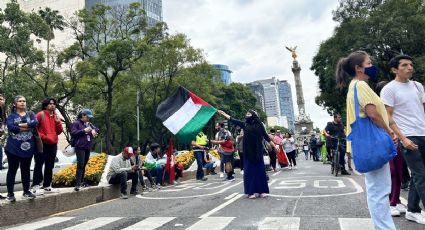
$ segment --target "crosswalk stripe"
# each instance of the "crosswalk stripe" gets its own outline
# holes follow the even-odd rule
[[[201,229],[216,230],[220,230],[225,228],[235,217],[205,217],[188,228],[185,230],[197,230]]]
[[[100,217],[95,219],[76,225],[62,230],[80,230],[78,229],[90,230],[102,227],[111,223],[119,220],[123,218],[120,217]]]
[[[300,224],[300,218],[298,217],[266,217],[263,222],[262,221],[259,225],[259,230],[277,230],[281,229],[290,230],[299,230]]]
[[[139,222],[124,229],[122,230],[135,230],[139,229],[148,230],[152,230],[162,226],[163,225],[175,219],[175,217],[149,217]]]
[[[340,227],[341,230],[356,230],[360,229],[365,230],[373,230],[375,229],[373,223],[372,224],[372,219],[368,218],[338,218],[339,223]]]
[[[60,223],[73,219],[75,217],[53,217],[48,219],[35,222],[26,224],[11,228],[8,228],[8,230],[23,230],[21,229],[29,230],[33,230],[43,228],[52,225]]]

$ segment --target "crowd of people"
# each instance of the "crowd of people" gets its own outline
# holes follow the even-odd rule
[[[339,152],[339,167],[343,175],[351,175],[346,169],[353,170],[351,159],[356,157],[350,142],[346,140],[353,131],[351,126],[358,117],[367,117],[393,140],[397,150],[398,155],[381,167],[364,173],[369,211],[376,229],[396,229],[392,217],[405,213],[405,219],[425,225],[425,219],[421,213],[420,201],[425,207],[425,125],[425,90],[421,83],[411,80],[413,72],[413,59],[406,55],[395,56],[389,63],[389,68],[396,78],[389,82],[379,82],[375,90],[371,89],[366,81],[376,79],[377,69],[366,52],[356,51],[339,61],[336,73],[337,87],[348,87],[346,106],[346,128],[342,123],[342,117],[337,113],[318,136],[314,134],[303,142],[302,146],[298,146],[294,137],[289,133],[282,134],[279,130],[271,129],[269,133],[255,111],[251,110],[247,112],[243,121],[234,118],[219,109],[218,113],[239,129],[235,139],[222,122],[215,124],[216,134],[211,141],[200,131],[191,144],[197,164],[196,180],[207,181],[205,173],[215,175],[218,166],[219,177],[227,181],[234,181],[235,153],[243,176],[245,194],[250,199],[267,197],[269,193],[268,178],[266,171],[265,154],[270,161],[271,170],[276,172],[279,166],[297,170],[298,147],[303,151],[306,160],[320,161],[326,164],[332,161],[332,152]],[[36,114],[27,110],[25,96],[15,96],[10,114],[6,116],[5,97],[0,94],[0,145],[7,139],[5,150],[9,165],[7,175],[7,200],[11,202],[16,200],[14,193],[15,177],[19,167],[21,172],[24,199],[32,199],[47,192],[59,192],[51,186],[52,172],[57,151],[58,137],[63,131],[60,115],[56,111],[56,99],[47,97],[42,103],[42,110]],[[144,191],[161,188],[171,176],[178,183],[183,171],[182,165],[175,164],[167,169],[166,164],[170,161],[175,162],[174,155],[168,156],[162,153],[159,143],[151,143],[145,161],[140,158],[140,147],[125,147],[121,153],[112,158],[107,174],[107,181],[111,184],[119,184],[121,189],[121,198],[127,199],[127,180],[133,181],[129,194],[138,195],[137,186],[139,181]],[[93,141],[97,137],[99,129],[89,122],[94,113],[89,109],[84,109],[78,113],[77,119],[71,126],[71,145],[76,149],[77,165],[75,192],[86,185],[83,180]],[[408,181],[411,174],[407,208],[400,201],[400,192],[402,185]],[[220,155],[219,164],[208,151],[213,145]],[[35,162],[33,182],[30,187],[30,167],[33,157]],[[287,157],[287,161],[284,165],[278,156],[283,151]],[[146,176],[150,184],[149,189],[143,177]],[[0,146],[0,160],[3,153]]]

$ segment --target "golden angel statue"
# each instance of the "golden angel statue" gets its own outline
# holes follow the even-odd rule
[[[297,46],[291,48],[286,46],[285,46],[287,50],[289,50],[292,54],[293,59],[296,60],[297,56],[296,50]]]

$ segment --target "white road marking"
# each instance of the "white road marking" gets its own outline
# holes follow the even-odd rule
[[[239,194],[237,195],[231,199],[211,210],[204,214],[199,217],[200,218],[204,218],[209,216],[222,209],[228,205],[232,203],[241,197],[245,195],[243,194]]]
[[[294,208],[292,212],[292,217],[294,217],[298,202],[301,198],[303,194],[303,192],[301,192],[295,203]]]
[[[123,218],[119,217],[100,217],[95,219],[94,219],[68,228],[62,229],[65,230],[80,230],[78,229],[90,230],[102,227],[111,223],[119,220]]]
[[[404,198],[400,196],[400,199],[401,203],[407,207],[408,201]],[[420,214],[425,215],[425,212],[423,211],[420,212],[422,213]]]
[[[339,223],[340,227],[341,230],[356,230],[360,229],[365,230],[374,230],[374,226],[371,219],[369,218],[338,218]]]
[[[280,171],[277,172],[272,174],[272,176],[275,176],[280,174],[282,172]]]
[[[363,188],[351,178],[346,177],[345,179],[350,181],[353,185],[356,190],[357,191],[352,192],[336,194],[332,194],[314,195],[304,195],[303,198],[308,198],[306,197],[313,198],[320,197],[324,197],[343,196],[356,194],[365,192],[364,191]],[[273,197],[290,198],[296,198],[299,196],[293,195],[286,195],[270,194],[269,196]],[[330,178],[334,178],[336,177],[328,176],[311,176],[314,178],[321,178],[325,177]],[[312,177],[308,176],[306,177],[310,178]],[[303,178],[301,177],[300,177],[298,178]],[[298,179],[296,178],[295,178],[293,179]]]
[[[136,230],[140,229],[147,230],[152,230],[162,226],[176,218],[174,217],[149,217],[135,224],[123,229],[124,230]]]
[[[203,218],[199,221],[194,224],[185,230],[197,230],[201,229],[216,230],[220,230],[225,228],[235,217],[205,217],[207,218]]]
[[[240,181],[228,187],[216,192],[207,194],[203,194],[187,196],[173,197],[156,197],[140,196],[136,196],[136,198],[145,199],[158,200],[177,199],[191,199],[199,197],[205,197],[220,194],[236,186],[240,185],[244,181]]]
[[[8,228],[8,230],[23,230],[21,229],[29,230],[33,230],[43,228],[52,225],[68,221],[74,218],[75,217],[53,217],[48,219],[35,222],[26,224],[11,228]]]
[[[346,187],[343,181],[341,180],[334,179],[330,180],[314,180],[314,187],[319,188],[342,188]],[[335,186],[326,186],[320,185],[320,182],[335,182],[338,184]]]
[[[232,198],[238,194],[239,193],[232,193],[232,194],[228,196],[225,198],[223,199],[228,200]]]
[[[259,224],[259,230],[278,230],[282,229],[289,230],[299,230],[300,224],[300,218],[298,217],[266,217],[264,221],[263,222]]]
[[[283,180],[278,184],[281,186],[277,186],[273,188],[276,189],[287,189],[302,188],[306,187],[306,183],[304,183],[308,180]]]
[[[208,184],[193,188],[195,189],[193,190],[211,190],[223,187],[228,185],[232,183],[233,182],[211,182],[213,183],[208,183]],[[217,186],[208,187],[206,186],[211,185],[213,184],[220,184]],[[206,187],[208,188],[205,188]]]
[[[270,186],[278,180],[276,179],[271,180],[268,184],[268,186]]]

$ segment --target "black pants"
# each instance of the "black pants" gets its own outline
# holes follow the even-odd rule
[[[54,165],[57,152],[57,145],[45,144],[43,144],[43,153],[36,153],[34,156],[35,163],[32,186],[39,185],[40,185],[41,181],[43,181],[43,187],[48,187],[51,185]],[[43,166],[44,163],[44,181],[43,178],[43,174],[42,172]]]
[[[243,170],[244,170],[244,158],[243,154],[244,156],[243,152],[239,152],[238,155],[239,153],[240,161],[240,169]]]
[[[3,168],[3,147],[4,146],[0,145],[0,170],[4,169]]]
[[[143,170],[139,172],[139,179],[142,186],[145,187],[146,185],[144,181],[143,176],[146,176],[147,177],[149,182],[151,185],[152,188],[154,184],[155,184],[153,180],[152,176],[149,170]]]
[[[85,168],[89,159],[90,155],[90,151],[89,149],[75,148],[77,160],[76,180],[76,187],[82,186],[81,185],[81,183],[84,177],[85,172]]]
[[[14,155],[8,152],[6,152],[6,154],[8,158],[8,164],[7,179],[6,179],[8,195],[10,196],[14,196],[14,189],[15,179],[17,172],[18,168],[20,168],[21,172],[21,176],[23,188],[24,193],[25,193],[29,192],[30,182],[30,167],[32,159],[32,157],[27,157],[27,158]]]
[[[273,150],[269,151],[270,163],[272,168],[275,169],[276,169],[277,157],[276,153],[276,149],[272,147],[272,149]]]
[[[411,172],[411,176],[412,180],[411,179],[408,197],[408,211],[418,213],[422,212],[419,204],[422,199],[422,203],[425,207],[425,137],[419,136],[415,136],[413,137],[407,137],[413,142],[418,145],[418,150],[407,150],[404,155],[408,166]]]
[[[121,193],[126,194],[127,194],[127,182],[130,178],[132,181],[131,191],[136,191],[137,189],[138,180],[139,174],[138,172],[127,172],[125,171],[123,172],[113,174],[109,180],[109,184],[120,184],[120,187]]]
[[[294,166],[296,166],[296,150],[294,150],[292,151],[287,153],[287,156],[289,161],[289,165]]]

